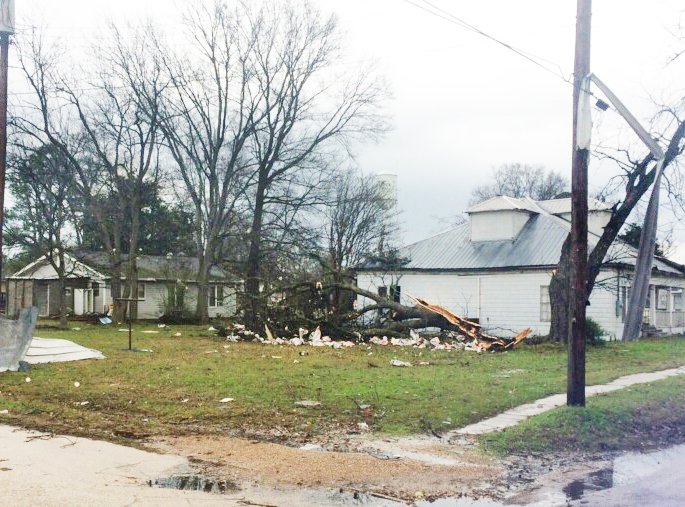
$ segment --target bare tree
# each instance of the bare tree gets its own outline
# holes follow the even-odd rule
[[[337,308],[341,307],[341,292],[337,287],[350,282],[350,274],[348,270],[360,264],[368,254],[378,254],[379,247],[391,233],[387,225],[389,212],[381,186],[376,178],[362,174],[353,170],[347,170],[337,177],[331,191],[331,201],[326,210],[326,228],[327,254],[325,258],[320,260],[330,275],[335,288],[333,305]]]
[[[130,216],[131,232],[127,248],[125,296],[135,296],[137,285],[136,254],[140,220],[141,197],[147,180],[156,178],[158,163],[158,113],[151,98],[145,105],[145,112],[126,79],[134,65],[140,74],[158,75],[159,69],[148,69],[146,60],[133,58],[147,45],[143,32],[132,38],[127,51],[112,52],[93,48],[97,59],[92,72],[76,69],[77,77],[69,75],[60,59],[60,47],[47,48],[37,34],[21,42],[19,61],[25,77],[33,93],[33,99],[24,105],[23,114],[13,117],[14,132],[27,143],[49,144],[59,151],[71,170],[72,191],[78,195],[84,211],[95,218],[109,257],[112,299],[122,296],[121,276],[124,264],[122,237],[123,217]],[[122,319],[124,306],[115,304],[115,319]],[[160,95],[157,89],[150,97]],[[132,305],[134,316],[136,307]]]
[[[161,97],[159,122],[167,150],[174,162],[177,174],[183,182],[182,192],[188,195],[194,210],[195,241],[199,264],[197,277],[198,291],[195,313],[200,322],[208,321],[208,281],[210,268],[222,260],[225,246],[224,236],[238,220],[239,212],[238,205],[244,192],[246,163],[245,145],[251,135],[257,111],[254,98],[248,85],[254,77],[245,56],[251,49],[256,35],[243,30],[223,3],[216,2],[210,7],[202,5],[191,11],[187,18],[188,52],[184,53],[176,50],[157,37],[152,51],[146,52],[146,58],[159,63],[166,85]],[[141,103],[149,102],[151,107],[157,101],[154,83],[149,77],[134,85]],[[132,81],[139,81],[135,76],[131,76]]]
[[[612,215],[602,234],[589,255],[588,264],[588,298],[595,285],[599,274],[607,259],[607,253],[634,209],[653,183],[655,176],[655,162],[651,154],[639,159],[632,158],[625,150],[620,150],[621,156],[612,157],[622,172],[621,180],[624,186],[624,194],[621,201],[612,210]],[[570,235],[562,247],[560,262],[554,273],[549,287],[551,306],[551,325],[550,336],[559,341],[567,341],[569,326],[569,312],[570,254]],[[670,132],[658,136],[666,146],[664,164],[664,172],[670,166],[674,173],[685,148],[685,118],[675,109],[664,109],[660,116],[669,116]],[[679,193],[680,189],[672,189]]]
[[[56,273],[58,278],[57,300],[61,327],[67,327],[67,307],[65,295],[67,279],[74,264],[67,262],[66,253],[74,247],[72,203],[70,197],[71,186],[67,161],[53,146],[43,146],[34,151],[15,156],[8,173],[8,181],[14,200],[13,206],[8,210],[6,225],[7,246],[18,247],[35,259],[45,257]]]
[[[247,14],[241,22],[256,36],[247,60],[255,77],[250,86],[259,114],[255,114],[250,139],[250,154],[252,173],[252,216],[246,272],[246,292],[248,299],[248,319],[253,325],[263,318],[260,297],[260,279],[263,257],[263,232],[266,215],[274,204],[284,205],[282,188],[287,188],[297,198],[293,201],[301,208],[306,201],[301,198],[312,194],[314,177],[326,166],[325,159],[335,147],[335,142],[344,142],[359,134],[370,136],[378,133],[385,127],[376,109],[384,91],[377,81],[362,73],[346,78],[333,76],[330,67],[339,54],[335,18],[323,19],[320,14],[307,4],[299,10],[289,4],[266,6],[255,14]]]
[[[561,193],[569,190],[569,181],[559,173],[552,171],[548,171],[543,167],[517,163],[503,165],[493,172],[493,183],[476,187],[472,192],[470,204],[476,204],[494,196],[503,195],[511,197],[529,197],[536,200],[549,200]]]

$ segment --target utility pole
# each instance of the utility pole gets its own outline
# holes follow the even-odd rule
[[[7,129],[7,112],[8,68],[9,36],[14,32],[14,0],[0,0],[0,293],[4,287],[3,280],[4,257],[2,252],[3,242],[4,214],[4,204],[6,161]]]
[[[571,280],[570,309],[571,321],[568,345],[567,404],[573,406],[585,406],[585,359],[587,280],[587,266],[588,168],[591,128],[591,121],[588,94],[590,66],[591,16],[591,0],[577,0],[577,12],[573,96],[573,136],[572,181]]]

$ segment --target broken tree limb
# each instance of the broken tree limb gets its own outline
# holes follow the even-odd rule
[[[514,347],[529,335],[533,331],[529,328],[526,328],[513,338],[501,338],[490,335],[482,331],[480,324],[470,321],[459,316],[440,306],[431,304],[423,300],[412,296],[408,296],[413,300],[421,307],[429,311],[440,315],[456,327],[464,335],[472,339],[474,347],[478,350],[491,350],[496,351],[509,349]]]

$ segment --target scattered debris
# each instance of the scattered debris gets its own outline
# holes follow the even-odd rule
[[[233,399],[235,398],[225,397],[227,398],[222,398],[220,401],[219,399],[219,403],[227,403],[235,400]]]
[[[186,399],[181,400],[181,403],[186,403],[191,400],[188,398],[184,398]]]
[[[401,367],[410,367],[412,366],[411,363],[403,361],[397,359],[393,359],[389,362],[392,366]]]
[[[81,384],[79,383],[81,382],[75,381],[77,382],[73,382],[75,383],[73,384],[75,388],[79,388]]]
[[[410,347],[431,350],[464,350],[480,352],[487,351],[503,351],[514,347],[528,336],[533,331],[528,327],[513,338],[499,337],[486,333],[479,324],[463,318],[438,305],[433,305],[421,299],[410,296],[416,303],[417,307],[424,315],[428,312],[438,315],[447,321],[452,326],[437,327],[409,328],[409,337],[372,336],[367,342],[374,345],[396,347]],[[250,330],[241,324],[230,324],[221,328],[221,336],[225,336],[227,341],[236,342],[247,340],[269,345],[281,345],[321,347],[329,347],[335,349],[349,348],[358,345],[366,346],[358,332],[359,342],[334,340],[323,333],[319,325],[312,332],[303,327],[298,328],[296,336],[280,337],[275,335],[268,325],[264,324],[265,338]],[[407,364],[392,364],[398,366],[412,366]],[[218,331],[212,326],[207,330]],[[427,361],[420,365],[430,365]],[[299,355],[306,355],[304,351]]]
[[[317,401],[311,400],[304,400],[300,401],[297,401],[294,403],[296,406],[310,408],[316,407],[321,405],[321,403]]]
[[[442,316],[449,322],[454,325],[469,342],[467,346],[468,350],[485,351],[489,350],[496,351],[500,351],[512,348],[522,341],[532,332],[532,328],[526,328],[513,338],[502,338],[489,335],[482,331],[480,324],[469,321],[451,312],[440,306],[431,304],[421,299],[410,296],[420,307]]]
[[[79,327],[72,327],[71,330],[75,331],[79,331],[82,329]]]
[[[308,443],[306,444],[305,444],[299,448],[300,450],[311,451],[319,451],[323,450],[322,446],[318,444]]]
[[[78,404],[81,406],[85,406],[89,404],[91,402],[87,401],[83,401]]]
[[[28,364],[37,364],[73,361],[89,359],[104,359],[105,357],[100,351],[83,347],[71,341],[62,339],[50,339],[34,337],[31,342],[24,359]]]
[[[32,379],[30,377],[26,377],[25,380],[26,383],[30,383]]]
[[[17,320],[9,319],[0,315],[0,372],[9,371],[18,371],[20,368],[20,364],[26,352],[30,345],[37,317],[38,311],[36,307],[21,310]]]
[[[5,415],[9,414],[9,410],[7,409],[2,409],[4,410],[0,410],[0,415]]]
[[[112,323],[112,321],[109,317],[105,316],[98,318],[100,324],[104,325],[108,325]]]
[[[177,332],[172,336],[177,337],[183,336],[182,335],[182,333],[181,332]]]
[[[142,333],[151,334],[157,334],[160,332],[156,330],[143,330]]]
[[[163,328],[167,327],[166,324],[160,323],[159,325],[158,323],[158,328]]]

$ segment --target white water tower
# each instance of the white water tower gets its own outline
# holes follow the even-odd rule
[[[397,184],[398,178],[396,174],[390,173],[380,173],[375,175],[380,187],[380,192],[382,197],[386,204],[385,207],[389,215],[394,215],[396,211],[398,202],[397,193]]]

